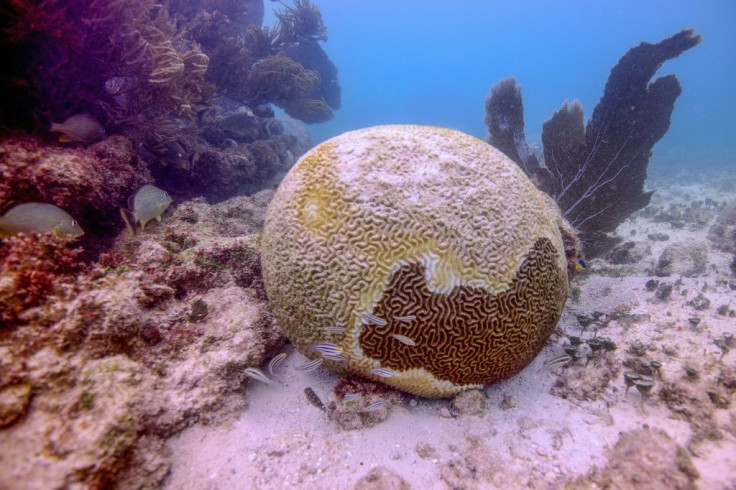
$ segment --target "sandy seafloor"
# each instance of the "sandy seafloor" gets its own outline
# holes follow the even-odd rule
[[[719,305],[736,308],[734,278],[729,268],[732,256],[710,245],[706,271],[696,277],[655,277],[653,270],[663,249],[670,243],[705,241],[713,218],[704,226],[687,226],[677,230],[668,222],[655,222],[639,213],[619,227],[618,233],[627,240],[648,243],[652,251],[633,265],[613,266],[602,259],[591,260],[587,271],[572,284],[580,289],[578,301],[569,300],[559,326],[535,361],[518,375],[484,390],[486,405],[481,416],[449,413],[449,400],[427,400],[410,396],[390,406],[386,420],[372,427],[345,431],[307,401],[303,390],[309,386],[327,403],[340,375],[323,370],[304,372],[294,369],[305,359],[287,345],[288,356],[272,385],[252,382],[248,391],[248,408],[235,418],[218,426],[192,426],[169,441],[173,465],[166,486],[171,489],[296,488],[352,488],[374,468],[389,470],[377,478],[364,480],[365,488],[558,488],[592,472],[651,472],[653,463],[632,450],[632,461],[613,460],[614,448],[621,435],[639,429],[662,430],[687,452],[699,475],[696,486],[705,489],[736,488],[736,409],[731,391],[723,390],[724,375],[733,377],[736,361],[734,350],[724,354],[713,341],[736,331],[736,319],[717,312]],[[545,362],[563,353],[565,334],[581,335],[577,315],[590,315],[596,310],[614,318],[596,332],[616,342],[616,351],[597,356],[585,367],[585,356],[563,368],[542,368]],[[734,189],[718,190],[716,184],[700,181],[685,185],[661,180],[651,206],[687,205],[708,197],[720,203],[736,200]],[[655,387],[646,399],[634,387],[626,394],[622,373],[634,365],[646,365],[651,360],[662,362],[661,377],[655,376]],[[670,300],[661,301],[644,284],[652,278],[675,286]],[[687,303],[702,293],[710,302],[709,308],[699,311]],[[653,232],[667,233],[669,240],[656,242],[646,237]],[[596,478],[583,480],[581,489],[595,487]],[[594,324],[583,333],[583,339],[593,337]],[[694,378],[687,377],[686,366],[698,371]],[[715,404],[714,391],[726,397]],[[689,319],[697,316],[701,322],[694,326]],[[669,488],[663,479],[659,488]]]

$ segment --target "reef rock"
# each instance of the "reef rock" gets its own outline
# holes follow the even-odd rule
[[[605,468],[594,467],[586,476],[580,477],[566,488],[572,489],[603,488],[692,489],[697,489],[696,481],[700,477],[687,451],[662,430],[639,429],[634,431],[623,433],[611,453],[608,464]]]
[[[517,166],[501,152],[473,137],[448,129],[399,125],[375,127],[343,134],[320,145],[303,156],[287,175],[269,205],[262,241],[262,264],[264,281],[275,316],[297,348],[308,357],[324,356],[326,366],[352,372],[421,396],[442,397],[511,377],[528,364],[538,353],[558,321],[567,296],[569,267],[577,258],[580,243],[552,200],[536,188]]]
[[[606,259],[611,263],[616,265],[635,264],[645,257],[651,254],[651,246],[646,242],[637,242],[629,241],[617,246],[606,255]]]
[[[124,231],[96,266],[75,267],[75,252],[51,235],[8,238],[0,255],[0,303],[7,299],[12,312],[0,310],[0,448],[10,448],[0,456],[0,488],[18,488],[19,482],[30,488],[160,488],[170,466],[165,439],[195,421],[207,423],[240,411],[247,405],[246,391],[251,381],[244,369],[260,365],[285,342],[268,309],[260,276],[259,237],[271,192],[265,191],[251,197],[242,196],[211,206],[202,199],[176,204],[160,223],[154,222],[134,235]]]
[[[694,277],[704,273],[708,264],[708,246],[706,242],[702,241],[695,241],[691,242],[678,242],[668,245],[661,254],[655,271],[658,276],[668,276],[674,274],[678,274],[687,277]]]
[[[65,210],[79,221],[83,229],[90,231],[109,231],[111,223],[118,223],[118,208],[126,206],[127,198],[141,186],[153,181],[144,163],[139,159],[130,140],[122,136],[115,136],[106,139],[86,149],[44,146],[39,139],[30,137],[8,139],[0,143],[0,203],[44,202],[53,204]]]
[[[713,226],[709,229],[708,238],[716,248],[727,252],[736,253],[736,201],[732,201],[725,206],[719,213]]]

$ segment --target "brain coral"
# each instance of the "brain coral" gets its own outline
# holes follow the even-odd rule
[[[568,292],[568,263],[564,245],[579,242],[553,202],[536,188],[510,159],[483,141],[456,131],[431,127],[395,125],[348,132],[321,144],[303,156],[284,178],[269,207],[262,240],[262,271],[272,310],[296,347],[308,357],[323,356],[325,366],[358,374],[424,397],[442,397],[511,377],[532,361],[559,320]]]

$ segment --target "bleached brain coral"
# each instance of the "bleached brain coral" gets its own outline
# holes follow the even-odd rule
[[[262,242],[263,274],[272,310],[294,344],[307,357],[324,356],[326,366],[355,373],[421,396],[442,397],[511,377],[534,359],[558,321],[569,290],[563,233],[574,242],[574,233],[549,198],[537,190],[519,168],[498,150],[473,137],[449,129],[398,125],[376,127],[346,133],[327,141],[304,155],[283,180],[269,207]]]

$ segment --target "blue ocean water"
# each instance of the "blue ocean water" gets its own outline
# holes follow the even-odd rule
[[[540,143],[542,125],[566,99],[580,99],[588,119],[602,94],[610,69],[632,47],[643,41],[658,42],[688,27],[705,37],[701,44],[663,65],[659,74],[675,73],[684,89],[673,112],[671,129],[655,147],[650,169],[697,166],[736,167],[736,2],[729,0],[686,1],[682,0],[556,1],[492,1],[470,0],[451,2],[444,0],[403,1],[375,0],[364,2],[344,0],[314,0],[321,10],[330,37],[323,47],[337,66],[343,91],[343,105],[331,122],[310,126],[314,141],[319,142],[348,130],[379,124],[412,123],[445,126],[485,138],[483,102],[491,86],[507,76],[514,76],[523,88],[527,140]],[[274,16],[268,16],[265,23],[273,24]],[[279,3],[267,2],[273,7],[280,7]]]

